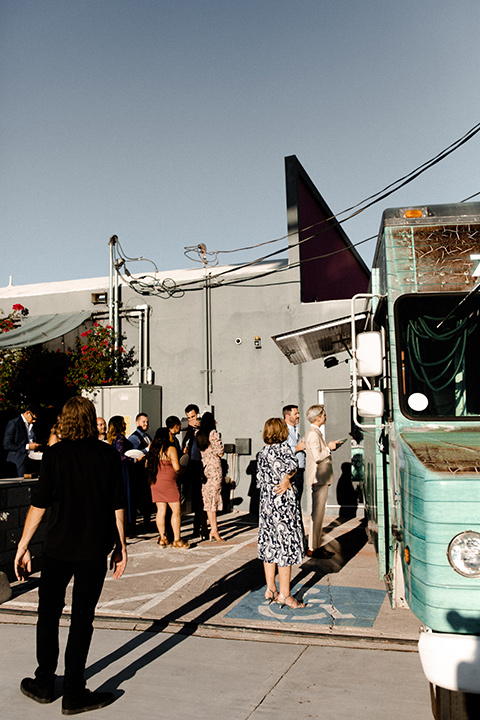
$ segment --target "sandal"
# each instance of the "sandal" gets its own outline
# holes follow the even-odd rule
[[[168,547],[170,543],[169,542],[166,536],[162,536],[158,538],[157,544],[161,547]]]
[[[172,543],[172,547],[175,548],[179,548],[188,549],[190,548],[190,544],[186,541],[180,539],[180,540],[175,541]]]
[[[267,587],[265,591],[264,597],[266,601],[270,604],[274,601],[277,601],[278,596],[278,592],[276,589],[272,590]]]
[[[279,593],[276,600],[280,607],[286,606],[293,610],[304,608],[306,607],[306,603],[300,602],[290,595],[286,597]]]

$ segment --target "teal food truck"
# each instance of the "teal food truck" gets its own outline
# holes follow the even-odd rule
[[[368,532],[378,554],[380,573],[385,580],[393,608],[407,604],[423,624],[418,648],[424,672],[432,687],[432,707],[436,719],[480,717],[472,707],[480,700],[480,203],[392,208],[384,211],[372,272],[371,292],[352,298],[352,412],[354,425],[363,438],[363,486]],[[358,310],[367,311],[364,326],[358,328]]]

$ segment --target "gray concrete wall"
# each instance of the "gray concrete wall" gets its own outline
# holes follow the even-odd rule
[[[349,372],[347,363],[325,370],[322,359],[296,366],[290,364],[271,339],[273,335],[349,315],[350,304],[348,300],[306,304],[301,304],[297,269],[239,285],[213,287],[211,292],[213,352],[213,391],[211,399],[224,443],[234,443],[236,438],[252,438],[252,457],[242,456],[238,463],[240,484],[234,494],[241,499],[239,509],[247,509],[250,478],[246,472],[249,463],[262,446],[262,430],[266,418],[281,415],[282,406],[291,402],[299,405],[301,417],[300,432],[306,428],[305,412],[309,405],[317,402],[319,390],[349,388]],[[162,387],[162,423],[171,413],[183,417],[186,404],[194,402],[204,409],[206,404],[205,292],[201,290],[166,299],[140,296],[127,287],[122,287],[122,306],[131,308],[146,302],[151,306],[151,334],[150,363],[154,372],[154,383]],[[22,290],[11,288],[0,290],[0,306],[7,313],[13,302],[19,302],[29,308],[31,315],[88,309],[101,310],[107,307],[91,305],[91,292],[108,289],[108,281],[105,277],[103,288],[99,280],[85,282],[87,289],[79,288],[79,281],[72,282],[72,289],[60,289],[54,283]],[[122,320],[122,330],[127,336],[127,347],[138,346],[138,320]],[[261,337],[262,349],[256,349],[253,342],[256,336]],[[345,418],[345,437],[349,429],[349,418]],[[131,379],[133,383],[139,382],[136,371]],[[234,341],[241,338],[241,345]],[[67,346],[72,339],[66,338]]]

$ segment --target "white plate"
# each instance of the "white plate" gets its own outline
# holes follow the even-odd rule
[[[125,456],[136,459],[140,459],[144,457],[144,453],[141,450],[137,449],[130,449],[125,452]]]
[[[39,451],[29,451],[28,453],[28,457],[32,460],[42,460],[43,454],[43,452]]]

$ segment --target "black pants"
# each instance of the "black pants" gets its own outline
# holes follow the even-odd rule
[[[71,621],[65,655],[64,692],[77,692],[85,687],[84,673],[93,630],[93,624],[95,609],[101,593],[107,569],[106,558],[92,561],[61,561],[44,554],[42,558],[42,569],[39,588],[39,600],[37,630],[37,659],[38,665],[35,675],[39,680],[52,681],[57,667],[59,651],[59,622],[65,602],[65,595],[67,586],[73,576]]]
[[[295,486],[296,486],[299,499],[300,506],[301,508],[301,501],[303,493],[304,485],[304,468],[298,468],[293,479]]]
[[[203,534],[207,534],[207,516],[203,506],[202,488],[203,472],[203,466],[201,461],[190,460],[188,466],[188,480],[190,484],[190,490],[192,505],[192,509],[194,513],[193,531],[194,535]]]

